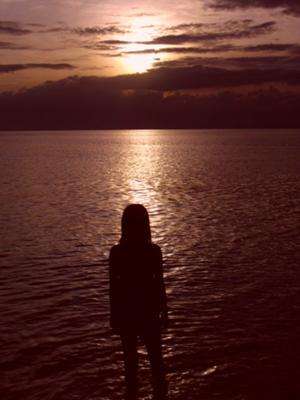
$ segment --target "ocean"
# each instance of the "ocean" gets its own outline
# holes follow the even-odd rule
[[[161,246],[164,260],[164,274],[170,312],[170,327],[163,335],[163,347],[171,400],[300,400],[300,388],[300,130],[122,130],[108,131],[1,132],[0,191],[0,340],[1,400],[121,400],[124,392],[122,351],[118,336],[112,335],[109,325],[108,258],[110,247],[119,241],[121,213],[128,203],[141,203],[149,210],[153,241]],[[139,363],[140,399],[151,399],[150,370],[145,350],[141,344]]]

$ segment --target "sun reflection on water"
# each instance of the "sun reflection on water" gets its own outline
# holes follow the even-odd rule
[[[153,131],[139,131],[140,137],[138,143],[132,145],[127,171],[128,181],[127,180],[129,191],[129,199],[131,203],[152,204],[157,198],[158,193],[156,189],[158,185],[159,175],[157,172],[159,161],[155,152],[155,147],[152,146],[153,140]]]
[[[161,154],[160,147],[155,145],[157,131],[151,130],[145,130],[137,132],[128,131],[127,135],[134,135],[135,139],[128,149],[126,164],[124,167],[124,173],[126,181],[126,203],[136,203],[143,204],[149,211],[152,228],[158,233],[162,224],[163,210],[163,198],[162,187]],[[139,135],[136,141],[137,135]]]

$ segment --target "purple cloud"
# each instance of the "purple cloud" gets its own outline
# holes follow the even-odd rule
[[[75,69],[76,67],[70,64],[64,63],[52,63],[54,64],[48,63],[30,63],[26,64],[0,64],[0,73],[8,73],[29,69],[43,69],[62,70],[66,69],[68,70]]]
[[[300,4],[299,0],[211,0],[207,3],[214,8],[223,10],[234,9],[241,8],[239,9],[254,8],[265,8],[270,9],[281,8],[286,13],[291,14],[296,16],[300,16]]]

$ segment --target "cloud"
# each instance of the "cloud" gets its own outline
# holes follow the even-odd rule
[[[116,50],[116,47],[111,45],[103,44],[103,42],[99,42],[101,43],[95,43],[81,44],[80,47],[87,49],[93,50],[104,51],[111,51]],[[112,54],[111,56],[116,56]]]
[[[66,89],[76,91],[85,87],[98,93],[106,93],[109,99],[113,93],[130,90],[163,92],[168,91],[189,90],[237,88],[247,85],[258,85],[271,83],[300,86],[300,56],[294,58],[284,57],[206,58],[192,57],[157,63],[157,67],[145,73],[110,77],[75,77],[47,84],[46,88],[54,90],[63,85]],[[7,73],[32,68],[49,68],[57,70],[66,69],[74,69],[74,65],[68,64],[11,64],[9,65],[0,65],[0,73]],[[44,86],[40,85],[37,90],[43,90]]]
[[[160,68],[174,68],[175,70],[179,68],[209,68],[221,71],[224,73],[224,77],[232,75],[236,77],[235,84],[240,85],[246,84],[247,80],[253,84],[258,83],[274,81],[278,82],[283,81],[289,82],[289,73],[291,77],[296,75],[299,77],[298,69],[300,71],[300,56],[296,55],[282,56],[230,57],[185,57],[173,60],[161,61],[157,62],[156,66]],[[243,83],[238,80],[244,76],[245,82]],[[226,87],[226,82],[223,83]]]
[[[9,42],[0,42],[0,49],[7,50],[25,50],[30,48],[30,47]]]
[[[141,87],[125,91],[121,87],[133,87],[128,77],[110,78],[82,78],[74,77],[54,82],[49,82],[42,85],[15,93],[8,92],[0,94],[0,108],[3,112],[0,124],[0,129],[76,129],[141,128],[197,128],[286,127],[300,127],[299,103],[300,99],[300,93],[285,92],[273,89],[265,90],[257,90],[250,93],[240,92],[222,89],[214,94],[204,96],[200,94],[191,95],[178,91],[166,95],[162,92],[150,88],[154,82],[146,90],[139,80],[140,76],[131,76],[132,82]],[[206,76],[212,78],[212,71],[206,71]],[[185,77],[188,71],[184,71]]]
[[[207,27],[208,24],[204,23],[184,23],[180,24],[167,27],[166,28],[167,31],[187,30],[188,29],[200,29],[204,27]]]
[[[181,44],[201,42],[222,40],[229,39],[234,39],[251,38],[266,34],[271,33],[275,30],[276,22],[274,21],[268,21],[263,23],[259,24],[250,25],[242,28],[238,27],[232,29],[228,31],[220,31],[220,30],[212,32],[204,32],[193,34],[188,33],[176,34],[165,35],[154,38],[152,41],[142,42],[144,44],[177,45]]]
[[[3,73],[8,73],[29,69],[43,69],[62,70],[66,69],[68,70],[73,69],[77,68],[76,67],[70,64],[62,63],[53,64],[47,63],[30,63],[28,64],[0,64],[0,74]]]
[[[221,46],[209,47],[169,47],[157,49],[150,48],[141,50],[131,51],[126,51],[121,54],[150,54],[169,53],[182,54],[195,53],[199,54],[208,53],[215,53],[231,51],[236,49],[234,46],[230,45],[219,45]]]
[[[100,42],[102,43],[112,45],[121,45],[133,43],[132,41],[120,40],[114,39],[110,39],[112,40],[105,40]]]
[[[71,29],[72,32],[77,34],[81,36],[101,35],[116,34],[123,34],[126,32],[125,30],[113,25],[109,26],[107,26],[101,27],[97,26],[89,27],[83,27],[75,28]]]
[[[184,29],[184,32],[177,34],[171,34],[158,36],[149,41],[132,41],[116,39],[112,39],[102,40],[100,43],[107,45],[120,46],[133,43],[147,45],[168,45],[173,46],[198,43],[201,42],[211,42],[232,39],[252,38],[274,32],[276,25],[276,21],[269,21],[259,24],[253,24],[253,21],[249,19],[245,19],[238,21],[228,21],[222,24],[217,24],[213,23],[207,24],[182,24],[173,26],[167,29],[174,31]],[[172,52],[176,53],[174,46],[169,50],[164,52]],[[141,51],[141,53],[151,53],[154,51],[145,49],[145,51]],[[201,52],[201,49],[197,50],[195,46],[193,46],[194,52]],[[191,32],[188,28],[192,27],[196,29]],[[179,49],[177,53],[181,53]]]
[[[278,8],[282,9],[286,13],[291,14],[296,16],[300,16],[300,4],[299,0],[210,0],[208,3],[210,6],[216,9],[234,9],[238,8],[242,9],[253,8],[261,8],[274,9]]]
[[[257,52],[264,51],[269,52],[267,51],[276,52],[287,51],[292,52],[296,52],[300,51],[300,45],[295,44],[279,43],[267,43],[265,44],[247,46],[243,48],[245,51],[252,52]]]
[[[41,28],[45,27],[45,25],[40,23],[30,23],[26,25],[33,27]]]
[[[170,26],[165,29],[167,31],[194,31],[203,32],[212,30],[217,31],[226,31],[234,29],[244,29],[248,27],[253,23],[253,19],[244,18],[242,19],[238,19],[214,22],[209,22],[193,23],[195,22],[188,23],[184,23]]]
[[[155,17],[158,15],[154,13],[137,12],[132,14],[131,13],[130,17],[135,18],[151,17]]]
[[[121,28],[116,25],[101,26],[81,27],[76,27],[72,28],[67,26],[63,24],[60,26],[48,27],[43,24],[38,23],[22,24],[18,22],[14,21],[0,21],[0,34],[23,35],[34,33],[57,33],[64,32],[76,34],[80,36],[106,35],[123,34],[127,32],[125,29]],[[28,29],[28,27],[32,28],[34,29]]]
[[[154,48],[149,48],[141,50],[125,51],[118,55],[131,54],[159,54],[163,53],[186,54],[193,54],[220,53],[237,51],[241,52],[251,52],[249,53],[258,52],[288,52],[292,54],[295,53],[300,53],[300,45],[294,44],[265,43],[265,44],[246,46],[222,45],[215,46],[211,47],[168,47],[156,49]]]
[[[63,32],[72,33],[81,36],[91,36],[117,34],[124,34],[126,31],[115,25],[104,26],[76,27],[72,28],[64,25],[63,26],[49,27],[38,32],[41,33],[52,33]]]
[[[240,87],[246,85],[258,85],[268,83],[283,83],[293,85],[295,84],[300,85],[300,73],[299,69],[292,70],[276,69],[259,69],[257,66],[246,61],[244,65],[244,69],[239,68],[233,69],[224,69],[227,67],[216,67],[199,65],[175,65],[171,69],[163,66],[170,63],[162,64],[161,68],[156,71],[150,71],[148,77],[146,77],[149,88],[162,91],[171,90],[177,90],[211,88]],[[241,60],[231,60],[231,63],[241,66]],[[215,65],[214,61],[212,64]]]
[[[32,30],[23,28],[19,23],[12,21],[0,21],[0,35],[1,33],[3,34],[20,35],[24,35],[32,33]]]
[[[69,28],[65,27],[54,27],[52,28],[43,29],[37,32],[40,33],[54,33],[65,32],[69,32],[70,30]]]
[[[257,69],[263,71],[274,71],[280,69],[282,74],[288,74],[290,70],[292,73],[300,68],[299,57],[291,56],[269,56],[251,57],[235,57],[227,58],[220,60],[223,67],[232,68],[248,69],[250,68]],[[276,68],[273,66],[276,65]]]

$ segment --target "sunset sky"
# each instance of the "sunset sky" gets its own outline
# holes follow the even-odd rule
[[[15,92],[20,89],[41,88],[46,81],[61,82],[80,82],[81,86],[89,85],[91,81],[110,92],[117,88],[123,94],[144,90],[161,93],[165,97],[179,92],[196,96],[208,96],[224,90],[246,94],[253,91],[274,89],[298,95],[300,90],[300,2],[296,0],[188,0],[181,2],[166,0],[155,1],[94,0],[0,0],[0,92]]]

